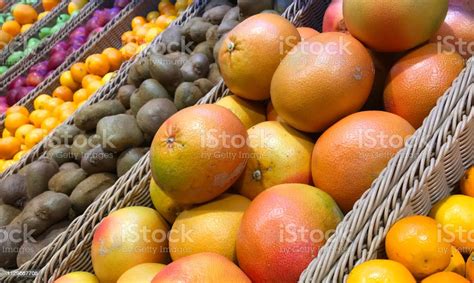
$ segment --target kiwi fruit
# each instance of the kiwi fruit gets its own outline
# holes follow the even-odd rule
[[[117,163],[117,174],[119,177],[123,175],[129,171],[149,150],[149,148],[132,148],[123,152],[119,157]]]
[[[209,62],[212,63],[214,62],[213,49],[214,46],[209,42],[208,41],[204,41],[196,46],[193,51],[192,54],[193,55],[199,53],[206,55],[206,58],[207,56]]]
[[[217,43],[218,37],[217,31],[218,29],[218,25],[214,25],[208,29],[206,33],[206,42],[211,45],[215,45],[216,41]]]
[[[175,65],[179,68],[181,68],[188,59],[191,56],[186,53],[180,52],[172,52],[174,53],[167,54],[166,53],[165,58],[172,61],[170,62]]]
[[[118,114],[120,115],[106,117],[100,120],[97,127],[97,133],[101,136],[101,140],[105,142],[102,146],[104,150],[111,152],[118,153],[123,151],[128,148],[141,146],[144,140],[144,136],[137,123],[136,119],[132,116],[124,114]]]
[[[48,182],[55,174],[59,172],[59,167],[57,163],[53,159],[49,158],[40,158],[39,160],[31,163],[26,172],[25,177],[25,182],[27,195],[29,199],[33,198],[48,190]]]
[[[205,11],[207,11],[215,7],[223,5],[232,6],[234,5],[228,0],[211,0],[205,7]]]
[[[202,21],[198,21],[190,27],[189,34],[191,38],[192,41],[197,44],[202,42],[206,40],[206,34],[209,28],[213,26],[211,23]]]
[[[175,95],[174,102],[178,110],[184,109],[184,108],[195,105],[199,99],[203,97],[204,95],[201,91],[198,86],[197,86],[193,83],[189,82],[185,82],[180,85],[176,91]]]
[[[117,98],[126,110],[130,108],[130,98],[133,93],[136,89],[137,88],[133,85],[125,85],[120,87],[117,93]]]
[[[201,78],[203,79],[199,79],[194,82],[195,85],[198,86],[198,87],[204,95],[208,93],[214,86],[214,85],[212,82],[205,78]]]
[[[221,22],[229,20],[239,21],[240,17],[240,8],[237,6],[232,8],[226,13]]]
[[[99,120],[107,116],[117,115],[125,112],[126,110],[124,106],[117,100],[105,100],[84,108],[77,113],[74,118],[74,124],[80,129],[86,131],[90,131],[95,129]]]
[[[219,24],[223,19],[226,14],[232,7],[227,5],[221,5],[210,9],[206,11],[203,15],[204,20],[208,21],[212,24]]]
[[[164,51],[164,53],[170,53],[174,52],[183,51],[182,48],[183,29],[179,26],[170,26],[163,31],[161,35],[161,41],[158,46],[157,48],[160,48],[160,51]]]
[[[192,55],[188,61],[181,67],[181,71],[183,78],[185,82],[193,82],[198,79],[207,77],[209,70],[209,61],[206,55],[201,53],[197,53]]]
[[[171,99],[167,91],[157,80],[153,79],[146,79],[140,86],[135,93],[133,93],[131,97],[130,102],[132,113],[136,115],[141,107],[149,101],[156,98],[164,98]]]
[[[215,63],[214,63],[210,65],[210,69],[208,77],[208,79],[213,85],[217,85],[222,79],[222,77],[220,73],[218,65]]]
[[[54,132],[50,140],[54,142],[53,143],[50,148],[51,148],[56,145],[71,145],[73,141],[75,136],[81,133],[80,129],[73,125],[60,125]]]
[[[241,17],[244,18],[244,19],[257,14],[265,10],[268,10],[273,9],[273,0],[261,0],[257,1],[251,0],[237,0],[237,4],[240,10]]]
[[[74,139],[73,143],[71,147],[71,154],[74,156],[75,160],[81,160],[84,153],[91,149],[92,147],[89,142],[89,136],[85,134],[78,134]]]
[[[159,98],[151,100],[144,105],[138,112],[136,117],[137,123],[143,133],[148,134],[146,135],[154,136],[163,123],[170,117],[177,112],[177,109],[173,102],[167,99]]]
[[[227,21],[223,21],[219,26],[217,32],[217,34],[219,38],[222,37],[229,32],[235,27],[239,24],[239,21],[233,20],[225,20]]]
[[[280,14],[281,14],[290,6],[293,1],[294,0],[274,0],[274,10],[275,10]]]
[[[14,206],[19,208],[23,207],[23,206],[28,199],[26,188],[26,176],[19,174],[16,174],[5,177],[0,183],[0,197],[3,203]]]
[[[71,146],[61,145],[59,145],[54,147],[47,152],[47,156],[52,159],[60,166],[65,163],[71,162],[75,160],[74,156],[71,151]]]
[[[8,225],[13,219],[21,213],[21,210],[13,206],[6,204],[1,204],[0,207],[0,227]]]
[[[16,261],[18,267],[29,261],[41,250],[52,242],[56,237],[67,229],[70,223],[69,221],[64,221],[53,225],[46,231],[41,235],[34,240],[34,241],[30,239],[26,239],[19,250]]]
[[[18,238],[20,239],[14,241],[9,239],[8,238],[0,242],[0,269],[10,269],[16,267],[16,262],[17,252],[20,248],[22,244],[22,237]],[[5,235],[13,235],[11,234],[21,235],[22,231],[20,227],[9,225],[0,228],[0,234]]]
[[[117,176],[113,174],[107,173],[101,173],[97,174],[94,174],[90,176],[77,185],[71,194],[70,198],[74,211],[78,213],[83,213],[92,202],[103,192],[112,186],[117,180]]]
[[[88,175],[83,169],[79,168],[80,169],[76,169],[64,171],[60,171],[51,178],[48,183],[48,188],[52,191],[65,194],[70,195],[76,186],[85,179],[86,179]]]
[[[81,160],[81,167],[87,174],[104,173],[106,172],[111,173],[115,173],[116,169],[116,164],[117,160],[116,156],[112,153],[104,151],[101,145],[98,145],[93,148],[85,153]]]
[[[137,69],[132,66],[129,70],[127,78],[127,84],[132,85],[136,86],[134,87],[139,87],[141,83],[142,83],[144,79],[142,79],[139,75]]]
[[[177,87],[182,81],[182,77],[179,66],[175,64],[173,60],[167,58],[163,55],[154,54],[154,55],[149,56],[149,63],[150,73],[153,79],[160,82],[169,92],[174,93]]]
[[[73,170],[81,168],[80,167],[77,163],[73,162],[63,163],[59,168],[59,171],[66,171]]]
[[[133,76],[131,75],[137,76],[131,80],[135,81],[133,82],[141,82],[150,78],[151,77],[149,71],[148,60],[145,56],[141,58],[137,59],[135,63],[131,66],[130,70],[133,73],[129,73],[129,76]],[[135,83],[136,87],[138,85]]]
[[[190,31],[192,26],[199,22],[205,22],[203,18],[201,17],[193,17],[195,18],[191,18],[188,22],[183,25],[182,30],[182,34],[186,37],[186,41],[189,41],[193,40],[191,38]]]

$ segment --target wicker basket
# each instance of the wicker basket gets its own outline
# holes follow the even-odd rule
[[[111,47],[121,47],[121,34],[130,29],[130,20],[138,14],[141,15],[155,8],[155,1],[137,0],[133,0],[129,5],[122,10],[120,14],[106,25],[101,32],[97,34],[71,56],[69,56],[59,69],[55,70],[53,75],[47,79],[32,92],[16,104],[26,106],[30,111],[34,108],[33,103],[35,98],[43,93],[52,93],[55,88],[60,85],[59,78],[62,72],[70,68],[72,64],[79,61],[83,61],[90,55],[96,53],[101,53],[104,48]],[[0,175],[0,179],[16,172],[25,165],[35,160],[44,153],[47,142],[49,137],[54,134],[54,130],[50,135],[46,137],[37,145],[17,162]],[[110,87],[116,81],[126,76],[125,70],[130,60],[122,65],[115,78],[98,90],[89,100],[89,102],[98,102],[100,95],[109,93]],[[71,117],[63,123],[71,123],[74,117]],[[3,119],[0,123],[0,130],[3,130]]]
[[[44,27],[52,25],[60,14],[67,11],[67,6],[71,0],[63,0],[51,11],[45,17],[38,21],[34,23],[32,27],[25,32],[18,35],[3,48],[0,52],[0,63],[4,64],[8,56],[19,48],[23,48],[26,41],[33,36],[39,33],[40,29]],[[37,12],[40,13],[44,11],[40,0],[34,7]]]
[[[42,250],[30,261],[26,263],[18,269],[0,274],[0,282],[31,282],[37,271],[44,267],[49,261],[53,260],[53,256],[60,249],[66,248],[66,253],[76,245],[69,243],[66,247],[66,242],[71,239],[73,234],[84,227],[88,221],[93,220],[97,223],[102,219],[90,217],[95,212],[102,212],[111,211],[115,205],[121,201],[132,201],[123,199],[123,194],[132,186],[142,180],[144,175],[140,173],[145,171],[140,169],[146,165],[142,164],[149,159],[144,158],[133,167],[128,173],[123,176],[96,201],[87,209],[85,213],[74,220],[70,225],[66,231],[59,236],[48,246]],[[90,105],[102,100],[114,99],[119,87],[126,83],[128,72],[134,61],[144,56],[148,53],[151,47],[149,47],[135,57],[133,61],[129,61],[123,64],[118,74],[111,81],[97,92],[85,105]],[[191,6],[175,21],[170,25],[181,25],[187,22],[191,18],[201,12],[209,0],[198,0]],[[156,8],[157,1],[147,1],[147,4],[142,3],[133,9],[134,13],[129,13],[128,22],[137,14],[145,14],[149,11]],[[133,196],[134,201],[138,201],[144,205],[152,205],[148,195],[145,194],[140,197]],[[159,35],[149,46],[154,46],[162,39]],[[37,152],[34,159],[45,154],[42,146],[42,150]],[[53,267],[61,262],[57,261],[47,264]],[[125,188],[121,193],[116,193],[117,188]],[[72,124],[73,120],[71,117],[66,123]],[[37,282],[45,282],[48,280],[38,279]],[[74,240],[78,241],[82,238],[77,236]],[[49,270],[46,274],[50,274],[53,270]],[[110,203],[105,207],[106,200]]]
[[[46,60],[49,56],[49,54],[55,43],[63,40],[77,27],[84,24],[95,10],[107,2],[112,2],[111,0],[105,1],[99,0],[95,0],[89,2],[81,9],[79,13],[72,18],[56,33],[42,41],[39,46],[13,66],[8,69],[9,70],[0,76],[0,95],[5,95],[7,86],[16,78],[21,75],[25,75],[32,66],[40,61]],[[17,46],[12,50],[8,50],[9,55],[15,51],[22,50],[24,46]],[[52,18],[45,26],[50,26],[55,23],[56,18]],[[59,14],[66,13],[67,9],[67,5],[63,9],[59,10]]]
[[[92,266],[90,260],[90,245],[93,232],[102,219],[114,210],[135,205],[152,207],[151,199],[148,192],[148,188],[150,179],[150,172],[149,153],[147,153],[132,169],[123,176],[110,188],[105,192],[88,208],[84,214],[73,221],[66,231],[62,234],[48,247],[41,252],[29,265],[21,266],[20,271],[34,270],[35,266],[30,264],[35,261],[43,261],[49,260],[49,262],[44,268],[40,270],[35,282],[52,282],[56,278],[68,272],[76,270],[83,270],[92,271]],[[294,20],[305,15],[310,15],[315,13],[319,6],[309,0],[307,1],[295,1],[284,14],[287,18]],[[199,8],[193,12],[198,14],[209,0],[200,0],[200,4],[196,3]],[[13,282],[14,278],[11,273],[10,276],[4,277],[2,282]]]
[[[371,197],[380,193],[380,188],[374,188],[359,202],[357,215],[367,215],[366,220],[359,224],[359,219],[354,218],[349,221],[345,220],[343,229],[339,229],[322,250],[317,259],[312,262],[299,279],[303,282],[343,282],[352,268],[357,265],[371,259],[377,258],[384,254],[384,239],[390,227],[399,219],[411,215],[427,215],[434,203],[449,195],[456,186],[464,171],[474,164],[474,86],[472,84],[451,114],[438,129],[414,162],[399,181],[387,193],[385,198],[374,210],[369,213],[361,211],[364,207],[372,207]],[[354,234],[349,235],[347,231],[352,227],[362,227]],[[349,245],[338,245],[343,242]]]

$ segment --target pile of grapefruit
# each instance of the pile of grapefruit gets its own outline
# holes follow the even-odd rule
[[[120,282],[123,276],[155,282],[295,282],[332,234],[344,216],[378,176],[392,157],[400,151],[465,66],[464,49],[457,49],[433,38],[449,32],[458,39],[472,42],[471,34],[465,32],[465,25],[457,25],[458,18],[447,20],[446,15],[459,8],[465,12],[471,32],[474,25],[472,12],[460,4],[448,5],[448,1],[335,0],[327,12],[323,34],[307,27],[298,28],[284,18],[271,12],[248,17],[225,36],[218,50],[218,65],[225,83],[231,94],[213,104],[192,106],[175,113],[160,127],[153,140],[150,157],[152,178],[149,192],[156,210],[142,207],[130,207],[113,212],[100,223],[92,243],[92,261],[95,273],[100,282]],[[388,250],[395,250],[395,258],[418,248],[414,240],[408,244],[403,244],[401,235],[414,222],[429,239],[434,219],[417,218],[395,229],[387,240]],[[395,262],[390,262],[395,279],[383,274],[379,282],[410,282],[414,272]],[[384,266],[383,262],[356,275],[353,282],[370,282]],[[440,250],[431,245],[432,255],[411,260],[441,262]],[[156,238],[150,237],[145,231],[155,231]],[[451,242],[444,246],[451,253]],[[422,264],[420,274],[427,275]],[[454,200],[452,206],[463,204]],[[432,282],[447,282],[435,278]],[[138,224],[132,227],[131,218]]]

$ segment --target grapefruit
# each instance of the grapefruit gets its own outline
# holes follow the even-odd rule
[[[55,280],[54,283],[99,283],[99,281],[96,276],[88,272],[71,272]]]
[[[247,129],[251,128],[253,126],[266,120],[265,113],[265,109],[264,105],[260,102],[246,100],[239,97],[235,95],[229,95],[219,100],[215,104],[222,106],[228,109],[236,115],[242,122]]]
[[[135,282],[139,283],[142,282],[150,282],[162,269],[166,267],[166,265],[157,263],[145,263],[134,266],[121,275],[117,282],[118,283],[128,283]]]
[[[312,159],[312,171],[313,181],[316,186],[332,196],[344,212],[348,212],[386,166],[388,162],[404,145],[406,139],[414,133],[414,128],[404,119],[391,113],[380,111],[366,111],[353,114],[339,121],[321,135],[314,148]]]
[[[229,110],[219,105],[196,105],[182,110],[170,117],[159,129],[155,136],[151,146],[151,169],[154,181],[164,192],[178,203],[185,204],[203,203],[213,199],[228,189],[237,179],[245,168],[248,157],[247,134],[246,128],[238,118]]]
[[[297,29],[286,19],[278,15],[265,13],[256,15],[248,18],[234,28],[225,38],[219,51],[218,58],[220,70],[223,78],[228,88],[236,95],[251,100],[264,100],[270,98],[270,86],[273,74],[282,60],[286,55],[301,39]]]
[[[461,192],[465,195],[469,196],[474,197],[474,166],[471,166],[465,173],[463,177],[460,182],[460,186]]]
[[[301,37],[302,42],[303,41],[308,39],[319,34],[319,32],[311,28],[307,27],[298,27],[297,30]]]
[[[228,194],[222,196],[211,202],[183,212],[179,215],[173,225],[170,235],[170,253],[173,260],[174,261],[187,256],[203,252],[212,252],[224,256],[230,260],[236,262],[235,245],[237,234],[243,214],[250,204],[250,200],[240,195],[232,195]],[[189,237],[183,236],[188,235]]]
[[[347,279],[347,283],[375,282],[394,283],[416,283],[416,281],[407,268],[400,263],[390,260],[376,259],[378,260],[370,260],[361,264],[356,266],[350,273]]]
[[[466,261],[466,278],[470,280],[472,282],[474,282],[474,252],[468,256],[468,257]]]
[[[239,267],[225,257],[214,253],[201,253],[197,254],[191,255],[173,262],[166,267],[157,274],[151,283],[155,283],[194,282],[225,282],[250,283],[251,281]]]
[[[398,1],[388,0],[343,0],[343,13],[344,21],[349,32],[372,49],[382,52],[398,52],[410,49],[417,46],[430,39],[437,31],[445,19],[448,9],[448,0],[402,0]]]
[[[283,122],[283,121],[278,115],[278,114],[274,108],[272,103],[271,101],[267,104],[266,113],[267,121],[278,121]]]
[[[444,271],[447,271],[454,272],[461,275],[461,276],[465,276],[466,274],[466,263],[463,256],[458,249],[453,246],[451,246],[451,257],[450,262],[448,266]]]
[[[422,280],[421,283],[444,283],[448,282],[457,283],[467,283],[471,282],[459,274],[452,272],[438,272]]]
[[[184,210],[193,207],[190,205],[182,205],[178,203],[173,199],[164,193],[162,189],[157,186],[153,179],[151,179],[150,184],[150,195],[153,204],[155,208],[160,214],[163,217],[169,222],[167,223],[173,223],[178,215]]]
[[[308,40],[297,45],[283,60],[273,76],[271,88],[271,97],[273,105],[278,113],[285,122],[299,130],[307,132],[320,132],[327,128],[338,120],[361,109],[370,94],[374,78],[374,66],[370,55],[365,47],[353,37],[347,34],[334,32],[320,34]]]
[[[124,272],[139,264],[152,262],[157,263],[165,263],[169,260],[169,256],[167,252],[168,244],[167,235],[169,228],[167,224],[157,211],[146,207],[127,207],[113,212],[102,220],[94,233],[92,241],[91,256],[94,272],[101,283],[116,282]]]
[[[323,18],[323,24],[322,28],[323,32],[348,32],[344,21],[343,14],[343,0],[333,0],[327,8]]]
[[[474,55],[474,33],[472,32],[474,25],[474,3],[472,8],[468,6],[458,5],[450,3],[447,15],[444,22],[439,30],[432,38],[431,42],[439,42],[442,44],[450,46],[452,50],[456,51],[466,59],[467,59]]]
[[[311,184],[311,156],[314,146],[314,142],[309,138],[300,132],[284,124],[274,121],[267,121],[259,124],[248,130],[249,137],[250,155],[246,168],[234,186],[240,194],[248,198],[253,199],[259,194],[265,190],[276,185],[287,183],[294,183]]]
[[[275,186],[266,190],[256,197],[244,214],[237,239],[236,246],[237,257],[240,266],[253,282],[296,282],[303,271],[318,254],[320,248],[342,219],[343,215],[332,198],[324,192],[314,187],[303,184],[284,184]]]
[[[384,92],[384,102],[386,110],[402,117],[408,121],[416,128],[420,127],[438,100],[451,85],[455,78],[459,75],[465,64],[464,60],[458,53],[452,52],[446,47],[432,43],[423,46],[411,52],[399,60],[390,70]]]

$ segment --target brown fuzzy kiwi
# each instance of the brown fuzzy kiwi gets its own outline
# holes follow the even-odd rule
[[[105,100],[84,108],[77,113],[74,118],[74,122],[77,127],[85,131],[90,131],[95,129],[99,120],[107,116],[117,115],[125,112],[126,110],[124,106],[117,100]]]
[[[73,210],[78,213],[83,213],[92,202],[103,192],[113,185],[117,181],[117,176],[113,174],[105,173],[98,173],[90,176],[81,182],[73,191],[70,197]]]

